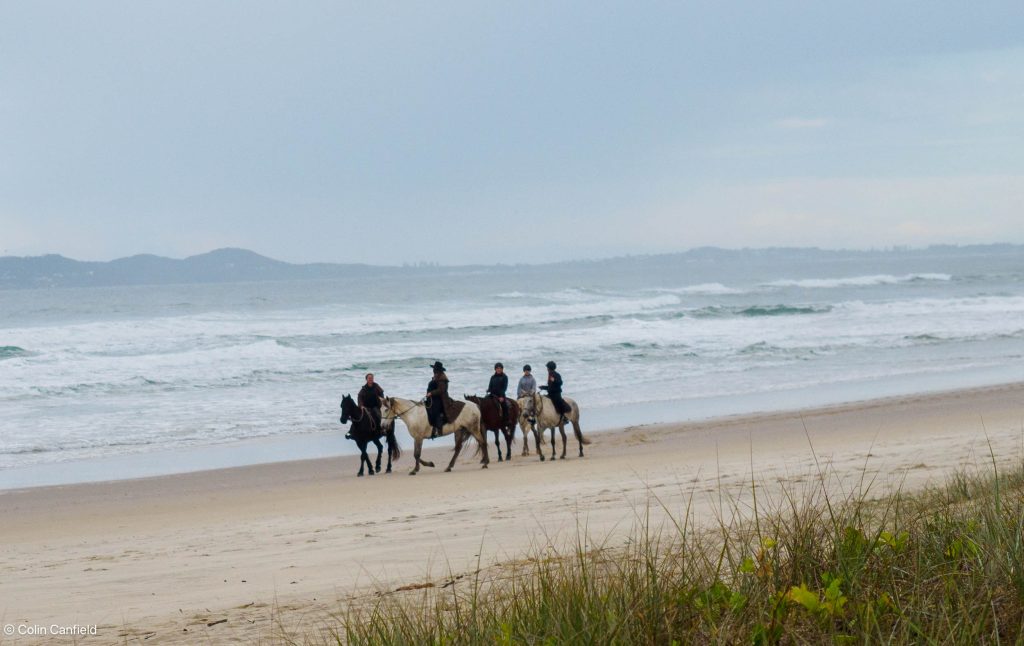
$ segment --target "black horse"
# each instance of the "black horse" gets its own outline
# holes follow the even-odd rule
[[[346,437],[355,441],[361,451],[360,466],[357,476],[364,476],[364,465],[369,468],[369,475],[381,472],[381,456],[383,448],[379,438],[386,437],[388,452],[387,474],[392,472],[392,460],[396,460],[401,456],[401,451],[394,434],[394,421],[384,429],[366,409],[357,405],[350,395],[346,394],[341,403],[342,414],[340,420],[343,425],[351,421],[351,427]],[[373,442],[377,448],[376,468],[371,462],[367,452],[368,442]]]

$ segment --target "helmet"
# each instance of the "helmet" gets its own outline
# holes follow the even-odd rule
[[[545,364],[547,368],[552,370],[556,369],[556,364],[554,361],[550,361]]]
[[[498,362],[494,364],[494,368],[496,369],[499,368],[503,368],[503,364],[500,362]]]
[[[523,366],[523,371],[526,372],[530,372],[532,369],[530,365],[528,364],[527,364]]]

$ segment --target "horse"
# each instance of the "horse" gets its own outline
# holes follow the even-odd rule
[[[425,404],[421,401],[415,401],[394,397],[384,397],[382,411],[385,419],[393,425],[395,416],[401,418],[414,441],[414,452],[415,466],[409,475],[417,475],[421,464],[433,468],[435,463],[420,459],[423,440],[430,437],[432,428],[429,421]],[[466,439],[471,436],[476,440],[483,453],[482,468],[487,469],[489,462],[486,440],[481,430],[480,411],[476,404],[467,402],[455,420],[444,424],[439,435],[454,434],[456,442],[454,454],[445,472],[451,471]]]
[[[350,395],[346,394],[343,398],[341,404],[342,413],[340,421],[344,425],[351,420],[352,424],[349,433],[345,436],[356,441],[361,453],[360,462],[360,468],[357,476],[362,477],[364,473],[364,465],[369,468],[369,475],[381,472],[381,455],[383,450],[379,437],[386,436],[388,451],[387,473],[392,473],[392,459],[397,460],[401,454],[401,450],[395,437],[393,419],[389,425],[382,420],[380,427],[367,409],[357,405]],[[367,452],[368,442],[373,442],[377,448],[376,469],[371,462]]]
[[[479,405],[481,417],[481,427],[486,438],[487,431],[494,431],[499,463],[503,461],[500,445],[499,431],[503,434],[506,440],[506,449],[507,459],[511,461],[511,444],[514,439],[516,422],[520,416],[520,409],[517,401],[512,398],[505,398],[508,409],[507,416],[503,421],[499,412],[498,403],[495,398],[464,395],[464,399]]]
[[[521,412],[519,419],[519,424],[524,436],[524,447],[522,455],[528,455],[528,431],[532,429],[536,442],[537,452],[543,462],[545,459],[541,446],[541,441],[544,430],[551,428],[552,460],[555,460],[556,443],[555,428],[561,432],[562,440],[562,451],[560,459],[565,459],[567,438],[561,417],[549,397],[536,393],[531,396],[523,397],[518,400]],[[569,398],[562,398],[572,409],[566,416],[573,426],[574,433],[579,443],[579,457],[584,457],[583,446],[591,443],[589,439],[583,437],[579,422],[580,409],[577,403]]]

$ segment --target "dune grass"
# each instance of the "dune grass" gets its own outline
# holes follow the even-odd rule
[[[368,607],[350,607],[322,632],[284,640],[295,643],[388,644],[869,644],[882,643],[957,644],[1020,644],[1024,636],[1024,464],[1006,472],[957,473],[945,484],[910,493],[896,491],[875,497],[867,485],[835,497],[835,482],[824,476],[800,490],[775,487],[773,496],[751,483],[742,496],[727,494],[715,527],[698,526],[686,510],[654,529],[645,513],[625,545],[589,547],[583,532],[569,554],[556,557],[540,550],[522,564],[505,568],[501,577],[468,576],[457,585],[425,589],[413,595],[384,595]]]

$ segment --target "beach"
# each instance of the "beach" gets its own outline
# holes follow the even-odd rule
[[[449,473],[442,472],[452,449],[450,438],[429,447],[425,457],[441,465],[410,478],[411,454],[402,455],[392,474],[358,478],[356,456],[274,463],[139,479],[0,491],[0,572],[0,623],[33,626],[96,626],[96,636],[65,637],[68,643],[241,643],[317,632],[348,605],[406,588],[447,583],[468,572],[501,566],[542,550],[554,551],[581,532],[596,542],[620,540],[645,514],[656,521],[688,509],[696,524],[709,523],[722,512],[721,493],[817,486],[823,473],[829,487],[880,492],[938,482],[959,469],[991,470],[993,465],[1018,464],[1024,454],[1024,382],[1004,385],[871,400],[818,408],[723,417],[683,423],[638,426],[588,434],[583,411],[583,431],[592,442],[581,460],[570,432],[566,460],[540,462],[535,453],[523,458],[518,435],[511,462],[497,463],[491,443],[491,467],[482,471],[470,449]],[[49,636],[2,637],[2,644],[54,643]]]

